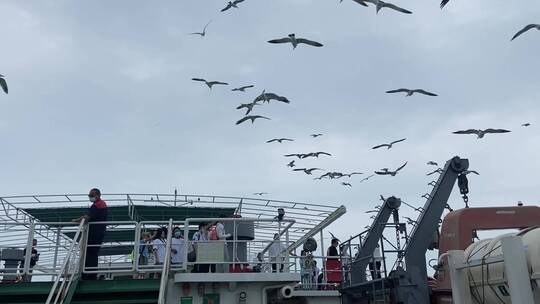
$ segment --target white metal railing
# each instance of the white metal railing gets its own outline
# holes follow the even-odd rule
[[[118,232],[123,234],[122,239],[117,242],[106,241],[101,245],[86,245],[86,236],[88,229],[82,230],[80,226],[73,223],[50,222],[46,223],[34,223],[29,230],[22,224],[13,223],[8,227],[0,223],[0,229],[14,230],[18,227],[22,229],[18,234],[23,236],[8,244],[10,247],[27,248],[27,253],[32,251],[31,240],[37,236],[37,230],[47,227],[72,241],[68,244],[55,244],[39,238],[37,249],[42,255],[36,267],[30,267],[29,254],[25,255],[25,267],[12,269],[22,275],[52,279],[55,283],[52,301],[60,301],[61,297],[74,281],[75,274],[90,273],[108,277],[115,276],[131,276],[136,278],[147,277],[157,273],[161,274],[161,289],[164,293],[159,297],[162,302],[164,298],[169,273],[189,272],[201,264],[219,265],[218,272],[235,272],[242,271],[271,273],[273,263],[277,273],[283,266],[283,272],[306,275],[306,269],[300,266],[302,258],[297,250],[289,251],[290,246],[294,241],[289,239],[289,232],[295,228],[296,220],[288,219],[279,220],[272,218],[192,218],[185,221],[124,221],[94,222],[84,226],[107,224],[107,233],[113,236]],[[150,244],[140,241],[143,234],[163,227],[167,228],[165,247],[166,256],[163,264],[141,263],[140,249]],[[232,237],[226,240],[193,241],[189,240],[191,234],[197,229],[196,225],[202,221],[207,222],[222,221]],[[279,235],[283,251],[277,259],[268,255],[268,250],[275,242],[270,235],[263,234],[258,237],[258,232],[254,231],[253,239],[243,239],[238,237],[243,225],[263,226]],[[89,267],[84,264],[85,249],[92,246],[100,246],[100,251],[121,250],[111,256],[101,257],[98,267]],[[192,247],[198,247],[202,250],[221,247],[220,251],[227,255],[212,260],[212,255],[207,255],[205,260],[188,261],[188,255]],[[183,231],[182,254],[179,265],[171,263],[173,240],[172,231],[176,226]],[[323,273],[337,272],[338,270],[324,270],[326,256],[312,256]],[[316,289],[327,284],[324,279],[322,284],[300,284],[298,288],[305,289]],[[147,257],[151,257],[152,252],[146,252]],[[0,246],[6,245],[2,239]],[[59,235],[51,239],[59,239]],[[335,286],[334,282],[327,285]]]
[[[69,290],[74,279],[77,280],[79,275],[78,270],[82,250],[79,246],[84,243],[84,234],[85,220],[83,219],[79,225],[72,242],[59,273],[46,300],[46,304],[63,304]],[[78,243],[80,237],[83,241]],[[27,270],[26,265],[25,263],[25,273]],[[30,243],[30,236],[29,241]],[[27,255],[28,257],[28,250]]]

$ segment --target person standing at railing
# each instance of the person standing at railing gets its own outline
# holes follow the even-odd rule
[[[84,219],[88,224],[88,236],[85,261],[85,269],[92,271],[96,271],[98,266],[98,254],[106,232],[106,224],[91,224],[94,222],[105,222],[108,220],[107,211],[108,211],[106,202],[101,199],[101,190],[94,188],[90,190],[88,195],[89,199],[92,204],[89,209],[87,214],[73,220],[73,222],[79,223]],[[97,274],[95,273],[87,274],[89,273],[83,273],[82,278],[84,280],[97,280]]]
[[[141,238],[139,242],[139,260],[138,265],[143,267],[147,265],[148,265],[151,252],[152,252],[151,237],[150,233],[146,232],[142,232]],[[138,275],[139,280],[140,279],[144,279],[146,274],[142,273]]]
[[[208,235],[207,228],[208,224],[204,222],[200,222],[198,226],[198,231],[194,233],[193,238],[192,236],[193,246],[197,256],[199,255],[200,251],[200,250],[197,245],[198,242],[207,242],[208,240]],[[209,272],[209,264],[195,264],[194,272],[202,273],[206,273]]]
[[[327,260],[338,260],[339,256],[337,246],[338,248],[339,242],[340,241],[336,238],[333,238],[331,241],[331,246],[328,248],[327,253]]]
[[[39,259],[39,254],[36,248],[37,244],[37,239],[33,239],[33,242],[31,251],[30,262],[30,266],[28,270],[28,274],[23,274],[23,282],[31,282],[32,278],[32,273],[33,269],[36,265]],[[20,266],[19,266],[22,271],[24,271],[24,267],[25,265],[24,261],[25,260],[21,261]],[[23,251],[23,256],[26,257],[26,247]]]
[[[185,243],[182,231],[180,227],[175,227],[173,230],[173,237],[171,240],[171,262],[172,264],[177,266],[182,264],[185,253],[184,254]]]
[[[277,232],[275,235],[274,233],[274,238],[269,248],[269,252],[270,260],[272,264],[272,270],[273,272],[277,272],[277,266],[279,263],[279,272],[283,272],[284,264],[284,260],[283,253],[286,249],[285,247],[280,240],[280,236]]]

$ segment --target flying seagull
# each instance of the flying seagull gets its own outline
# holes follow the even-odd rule
[[[204,37],[206,34],[206,30],[208,26],[212,21],[211,19],[205,26],[206,27],[204,27],[202,32],[194,32],[189,35],[201,35],[199,36]]]
[[[406,93],[405,97],[411,96],[415,93],[424,94],[424,95],[433,96],[438,96],[437,94],[426,91],[422,89],[411,89],[401,88],[399,89],[386,91],[386,93],[399,93],[404,92]]]
[[[258,115],[251,115],[249,116],[245,116],[245,117],[241,119],[236,122],[236,125],[238,125],[250,119],[253,124],[256,119],[265,119],[270,120],[270,118]]]
[[[299,44],[305,44],[316,47],[322,47],[323,45],[321,43],[303,38],[297,38],[294,33],[292,33],[287,36],[289,37],[284,38],[269,40],[268,43],[276,44],[287,43],[291,43],[294,50],[298,45]]]
[[[354,172],[347,174],[343,174],[343,176],[346,176],[350,178],[354,175],[361,175],[364,173],[360,172]]]
[[[260,196],[268,194],[269,193],[263,192],[256,192],[258,193],[253,193],[253,195],[259,195]]]
[[[236,88],[234,88],[230,91],[238,91],[245,92],[246,89],[252,88],[255,86],[253,85],[246,85],[248,86],[243,86]]]
[[[295,164],[295,160],[293,160],[287,164],[287,166],[292,168],[296,166]]]
[[[384,144],[378,145],[373,147],[372,149],[377,149],[383,147],[387,147],[387,149],[393,148],[392,147],[393,145],[397,143],[402,142],[406,140],[406,138],[402,138],[404,139],[397,140],[392,142],[388,144]]]
[[[238,4],[244,1],[245,0],[233,0],[235,1],[230,1],[228,2],[226,7],[221,10],[221,12],[224,12],[234,7],[234,8],[238,8],[237,4]]]
[[[438,166],[438,163],[433,161],[429,161],[428,160],[427,165],[435,166]]]
[[[352,185],[350,183],[342,182],[341,185],[346,186],[352,187]]]
[[[331,179],[339,178],[343,177],[344,174],[339,172],[327,172],[319,177],[319,179],[321,179],[329,177]]]
[[[212,86],[215,85],[228,85],[228,83],[217,81],[208,81],[204,79],[200,78],[192,78],[193,82],[194,81],[204,82],[209,88],[210,89],[212,89]]]
[[[315,171],[322,170],[324,169],[316,168],[308,168],[310,169],[304,168],[300,168],[296,169],[293,169],[293,171],[302,171],[308,175],[312,175],[312,172]]]
[[[8,88],[7,83],[3,75],[0,74],[0,86],[5,93],[8,94]]]
[[[518,37],[524,33],[532,29],[536,29],[540,31],[540,24],[529,24],[519,31],[512,37],[511,41]]]
[[[280,101],[286,103],[290,103],[290,102],[286,97],[278,95],[274,93],[266,93],[266,91],[264,89],[261,94],[255,98],[254,102],[262,101],[264,102],[268,102],[268,104],[271,100],[275,100]]]
[[[239,109],[246,108],[247,110],[245,115],[248,115],[253,109],[255,105],[259,105],[258,103],[254,102],[246,104],[242,104],[235,109]]]
[[[268,140],[266,143],[278,142],[281,143],[284,141],[294,141],[293,139],[283,138],[276,138],[274,139]]]
[[[407,164],[407,162],[405,162],[405,163],[394,171],[390,171],[388,168],[384,168],[379,171],[375,171],[374,173],[378,175],[387,175],[396,176],[397,173],[404,168]]]
[[[303,158],[314,157],[318,158],[321,155],[333,156],[329,153],[325,152],[310,152],[312,153],[305,154],[301,157]]]
[[[306,154],[288,154],[283,156],[288,157],[298,157],[299,159],[303,158]]]
[[[478,129],[474,129],[462,130],[454,132],[452,133],[455,134],[476,134],[478,139],[482,138],[487,134],[491,134],[506,133],[511,132],[511,131],[503,129],[493,129],[489,128],[484,130]]]
[[[314,138],[321,137],[319,136],[323,136],[324,135],[319,133],[317,134],[311,134],[310,136]]]
[[[524,127],[528,127],[532,124],[530,123],[525,123],[521,125]]]
[[[368,6],[366,2],[374,4],[376,6],[376,10],[377,14],[382,8],[389,8],[405,14],[412,14],[412,12],[403,8],[397,6],[391,3],[388,3],[381,0],[352,0],[355,2],[359,4],[367,7]]]

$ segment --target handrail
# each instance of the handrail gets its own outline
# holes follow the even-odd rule
[[[69,280],[69,276],[65,276],[64,280],[61,279],[65,274],[69,275],[68,267],[70,263],[71,256],[74,250],[76,242],[84,228],[85,222],[86,220],[83,218],[80,223],[77,231],[73,239],[69,250],[65,258],[63,265],[59,274],[55,281],[47,298],[46,304],[51,304],[52,299],[55,294],[57,294],[53,303],[58,303],[60,296],[63,292],[63,288],[65,285],[66,280]],[[57,293],[56,290],[61,280],[62,280],[62,285],[61,283],[60,288]]]
[[[167,234],[166,245],[165,251],[166,249],[165,259],[163,262],[163,268],[161,276],[160,286],[158,298],[158,304],[165,304],[166,297],[167,283],[168,280],[171,261],[171,249],[172,233],[173,219],[169,219]]]

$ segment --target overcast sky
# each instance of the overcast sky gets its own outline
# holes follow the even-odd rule
[[[227,1],[210,0],[152,1],[37,1],[4,0],[0,2],[0,73],[6,76],[10,90],[9,95],[0,94],[1,195],[83,193],[94,185],[109,193],[138,192],[171,193],[176,186],[181,193],[250,196],[254,192],[270,192],[269,198],[346,206],[349,212],[331,230],[342,237],[354,234],[371,221],[364,212],[376,205],[379,194],[397,196],[414,205],[424,205],[420,195],[430,191],[427,160],[443,163],[455,154],[468,159],[481,176],[470,176],[471,206],[534,204],[539,202],[540,139],[539,70],[540,31],[532,30],[510,43],[511,36],[528,23],[539,23],[540,1],[452,0],[442,12],[438,1],[400,0],[395,3],[415,12],[409,16],[384,9],[376,16],[374,7],[366,8],[351,1],[323,0],[246,0],[236,8],[220,14]],[[378,176],[360,185],[361,175],[351,179],[352,189],[331,181],[316,181],[302,173],[289,171],[284,153],[327,151],[334,156],[297,162],[301,166],[315,166],[330,170],[371,172],[382,167],[396,168],[407,160],[409,165],[395,177]],[[289,97],[291,104],[275,103],[258,107],[255,112],[273,119],[235,126],[235,122],[245,114],[234,107],[252,101],[263,89]],[[294,52],[289,45],[272,45],[265,42],[292,33],[324,43],[322,48],[299,46]],[[191,81],[192,76],[224,81],[234,86],[253,84],[257,87],[246,93],[230,92],[231,87],[215,87],[211,92],[205,85]],[[509,128],[513,133],[487,136],[479,141],[472,135],[454,135],[450,133],[463,128]],[[400,87],[423,88],[438,93],[440,97],[390,95],[383,92]],[[371,150],[372,146],[404,137],[409,139],[390,150]],[[273,137],[294,137],[293,143],[265,144]],[[201,29],[212,18],[206,38],[187,35]],[[451,201],[454,208],[463,207],[456,188]],[[312,140],[310,133],[325,134]],[[525,122],[533,123],[528,129],[520,126]],[[403,215],[413,214],[404,208]]]

